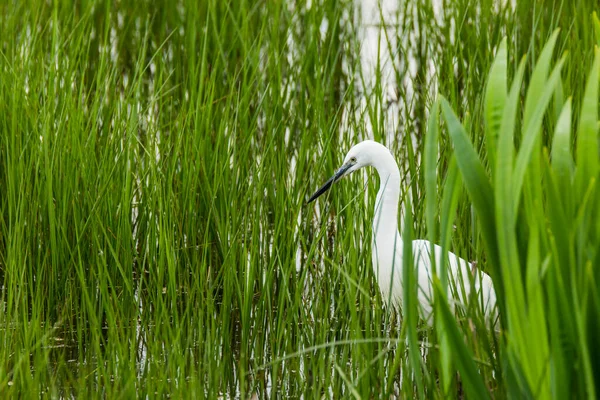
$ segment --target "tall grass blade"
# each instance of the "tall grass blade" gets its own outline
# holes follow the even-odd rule
[[[403,247],[403,290],[404,298],[403,305],[404,319],[403,323],[406,324],[409,355],[411,368],[416,382],[419,398],[424,398],[425,394],[424,390],[421,353],[417,333],[417,325],[419,316],[418,289],[416,264],[413,260],[412,241],[412,225],[413,227],[412,213],[408,212],[405,215],[404,230],[402,238],[403,243],[396,244]],[[412,209],[411,205],[410,196],[406,196],[407,209]]]

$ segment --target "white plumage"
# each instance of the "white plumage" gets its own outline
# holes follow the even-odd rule
[[[398,231],[398,205],[400,198],[400,171],[394,158],[386,147],[376,142],[367,140],[352,147],[346,156],[342,167],[309,199],[310,203],[325,192],[338,180],[363,167],[372,166],[377,170],[380,180],[380,187],[377,195],[374,213],[372,259],[374,272],[384,301],[402,307],[403,295],[403,242]],[[496,306],[496,296],[491,278],[481,271],[470,267],[468,262],[448,251],[446,261],[448,276],[450,305],[454,307],[457,303],[465,307],[475,298],[488,319],[495,320],[497,315]],[[427,323],[431,324],[433,294],[431,281],[432,277],[431,242],[424,240],[414,240],[412,244],[413,258],[416,267],[418,284],[418,298],[421,316]],[[442,258],[442,248],[435,244],[433,248],[436,258],[436,265],[440,265]]]

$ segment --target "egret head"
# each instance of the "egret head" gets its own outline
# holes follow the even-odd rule
[[[376,142],[370,140],[366,140],[355,145],[348,151],[343,164],[325,184],[314,193],[308,201],[310,203],[327,191],[335,182],[361,168],[367,166],[373,165],[375,156],[384,146]]]

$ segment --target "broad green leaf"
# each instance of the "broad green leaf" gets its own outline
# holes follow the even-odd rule
[[[445,98],[441,97],[443,114],[447,124],[450,137],[453,143],[457,164],[462,175],[465,186],[479,218],[489,262],[488,269],[495,284],[496,292],[502,296],[504,291],[503,285],[498,267],[499,261],[494,213],[494,206],[493,189],[482,164],[463,127]]]
[[[552,173],[552,170],[548,165],[545,176],[547,184],[545,186],[545,195],[548,199],[547,206],[547,211],[550,233],[556,242],[556,268],[559,268],[559,273],[563,270],[568,269],[568,266],[572,264],[572,250],[570,247],[571,239],[569,233],[572,226],[572,220],[566,216],[568,209],[561,199],[564,195],[563,191],[569,190],[565,188],[561,189],[558,177],[556,173]]]
[[[583,273],[585,280],[582,288],[582,292],[579,296],[579,300],[575,305],[574,309],[579,342],[580,347],[581,361],[587,392],[589,399],[596,399],[596,393],[593,370],[592,369],[591,355],[589,350],[588,343],[586,320],[587,314],[586,305],[588,301],[588,296],[590,296],[590,285],[587,283],[591,281],[591,277],[593,276],[592,265],[588,262],[584,267]]]
[[[573,160],[570,147],[571,141],[571,124],[572,102],[571,98],[569,96],[561,112],[557,122],[553,138],[551,155],[552,157],[552,167],[558,179],[562,181],[568,179],[570,180],[573,169]]]
[[[600,65],[600,50],[596,47],[594,62],[589,75],[582,104],[577,134],[576,155],[577,166],[576,177],[577,193],[580,198],[587,189],[590,183],[591,179],[598,176],[599,157],[598,148],[598,85]]]
[[[565,343],[572,342],[574,335],[569,335],[568,330],[573,329],[574,325],[572,313],[568,312],[570,306],[562,284],[557,267],[559,264],[556,247],[553,252],[553,258],[548,275],[546,279],[546,288],[548,292],[555,294],[548,298],[547,316],[548,320],[550,339],[551,356],[549,361],[550,365],[550,372],[553,378],[551,382],[556,399],[566,398],[570,391],[570,367],[573,363],[573,352],[567,349]]]
[[[507,42],[505,37],[500,44],[495,58],[489,73],[488,78],[485,96],[485,106],[486,134],[488,157],[491,166],[495,166],[496,143],[501,130],[502,116],[505,105],[507,94]]]
[[[565,100],[564,88],[562,80],[558,80],[560,81],[557,83],[554,95],[554,102],[553,104],[554,108],[554,112],[553,119],[557,120],[564,106]]]
[[[551,60],[558,35],[559,30],[556,29],[544,47],[539,57],[536,62],[528,87],[524,108],[523,125],[527,126],[533,113],[537,108],[541,94],[546,88],[548,74],[550,70]]]
[[[571,123],[572,103],[571,98],[568,98],[561,112],[557,122],[553,138],[551,155],[552,159],[553,180],[557,187],[560,194],[560,204],[555,205],[561,207],[561,212],[567,215],[571,215],[571,200],[572,196],[571,191],[572,187],[573,159],[570,146],[571,144]],[[549,185],[554,182],[548,182]]]
[[[514,212],[509,206],[509,201],[512,197],[512,182],[514,151],[514,133],[517,114],[517,108],[519,104],[519,97],[521,85],[525,68],[525,59],[523,59],[520,64],[512,84],[507,104],[502,115],[501,132],[498,143],[498,157],[495,168],[496,170],[496,178],[494,183],[495,189],[495,198],[502,201],[496,203],[497,208],[496,215],[498,224],[502,220],[507,221],[508,225],[506,228],[510,230],[512,235]],[[508,218],[504,218],[506,213],[508,213]]]
[[[506,351],[507,362],[511,365],[512,368],[507,368],[507,375],[506,377],[509,394],[509,398],[518,399],[535,399],[526,377],[525,370],[521,364],[522,360],[519,356],[519,354],[514,347],[509,345]]]
[[[528,302],[527,307],[527,330],[528,334],[521,350],[521,355],[528,354],[527,360],[529,365],[528,371],[530,387],[534,388],[536,398],[550,398],[550,374],[547,365],[550,356],[544,303],[543,285],[540,269],[542,262],[540,258],[540,250],[539,225],[535,218],[531,218],[528,248],[527,271],[526,281]],[[548,259],[542,263],[547,264]]]
[[[495,205],[495,212],[497,227],[497,234],[500,259],[504,279],[511,283],[505,287],[505,304],[507,312],[508,326],[513,330],[513,334],[519,342],[523,341],[526,334],[524,325],[518,321],[519,312],[525,307],[525,298],[516,239],[515,224],[517,210],[512,207],[513,189],[514,134],[520,90],[525,68],[525,58],[520,64],[512,84],[508,99],[502,118],[501,132],[498,144],[498,158],[496,164],[496,178],[494,183]]]
[[[564,56],[554,69],[547,82],[545,83],[544,88],[537,100],[535,107],[531,113],[528,122],[525,126],[521,147],[518,153],[514,170],[513,183],[514,192],[513,193],[513,206],[516,210],[520,199],[523,183],[527,169],[530,160],[540,133],[544,115],[554,90],[555,86],[560,79],[560,75],[565,59]]]
[[[592,17],[595,35],[596,43],[597,46],[600,46],[600,21],[596,12],[595,11],[592,13]]]
[[[596,355],[600,353],[600,343],[597,339],[597,334],[600,330],[600,293],[598,289],[597,273],[591,269],[589,269],[587,274],[589,290],[589,296],[587,306],[587,313],[586,317],[587,321],[587,325],[588,345],[591,353]],[[594,382],[598,382],[600,379],[600,359],[597,357],[591,357],[592,371],[594,375]]]
[[[445,295],[439,280],[434,279],[433,284],[436,294],[436,298],[440,300],[435,305],[448,338],[449,343],[453,350],[453,356],[468,398],[479,399],[490,399],[489,393],[473,360],[473,355],[469,348],[464,344],[464,335],[460,330],[446,300]]]
[[[457,163],[463,175],[465,184],[469,192],[478,211],[491,210],[494,202],[491,190],[491,184],[485,173],[484,168],[464,129],[456,116],[447,101],[442,96],[442,108],[450,136],[454,145]],[[487,222],[493,222],[493,216],[489,213],[484,212],[480,217]]]
[[[521,131],[522,136],[521,141],[525,150],[525,152],[520,154],[515,169],[517,171],[514,198],[512,202],[516,211],[518,204],[522,196],[521,193],[523,182],[526,178],[527,182],[525,186],[525,195],[536,195],[542,192],[541,183],[539,177],[541,174],[540,169],[541,139],[540,137],[542,120],[539,120],[539,124],[530,125],[533,119],[537,117],[543,118],[545,111],[545,105],[541,115],[537,114],[541,101],[541,97],[547,92],[548,76],[551,65],[551,60],[558,34],[558,28],[545,45],[539,57],[535,63],[535,67],[532,73],[525,100],[522,126],[525,129]],[[531,127],[536,131],[527,130]],[[557,83],[561,82],[559,77]],[[553,95],[557,90],[553,90]]]

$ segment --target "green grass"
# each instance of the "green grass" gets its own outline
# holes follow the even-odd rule
[[[387,33],[398,38],[396,82],[412,81],[413,94],[398,84],[399,131],[387,132],[384,88],[378,81],[362,112],[358,17],[352,1],[323,0],[296,4],[273,1],[157,1],[47,2],[35,0],[0,4],[0,393],[1,397],[185,397],[388,398],[392,395],[427,398],[596,398],[600,376],[597,336],[600,318],[600,249],[598,114],[600,24],[596,2],[518,2],[516,10],[489,2],[446,1],[440,15],[424,0],[403,2],[399,20]],[[315,205],[306,206],[306,197],[338,167],[350,146],[364,136],[368,124],[375,140],[385,141],[399,160],[407,193],[406,237],[430,238],[492,274],[498,295],[503,329],[491,334],[473,309],[454,317],[442,295],[447,284],[442,268],[436,286],[435,329],[411,323],[384,309],[371,269],[371,209],[362,205],[364,182],[359,174],[341,182]],[[372,205],[377,179],[365,185]],[[410,54],[418,72],[410,74]]]

